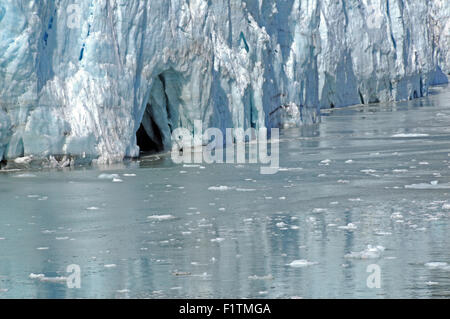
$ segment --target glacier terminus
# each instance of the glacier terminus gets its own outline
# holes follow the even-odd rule
[[[446,82],[450,69],[450,2],[446,0],[282,0],[77,0],[0,0],[0,162],[24,157],[43,158],[54,156],[85,159],[101,163],[120,161],[127,157],[138,157],[143,147],[160,151],[171,148],[171,131],[180,127],[193,130],[194,121],[202,121],[206,127],[257,129],[320,122],[320,109],[417,98],[427,95],[431,85]],[[140,136],[145,136],[147,141],[140,141]]]

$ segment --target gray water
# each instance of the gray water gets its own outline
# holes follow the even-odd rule
[[[173,164],[168,156],[154,157],[110,167],[89,167],[61,170],[36,170],[0,173],[0,298],[339,298],[441,298],[450,296],[450,208],[450,133],[450,88],[437,86],[429,97],[405,102],[330,110],[324,113],[321,125],[282,130],[280,149],[282,170],[276,175],[259,175],[259,165],[210,165],[187,167]],[[73,264],[80,266],[81,289],[68,289],[66,267]],[[380,271],[380,288],[368,288],[368,265],[376,265]],[[99,178],[102,174],[118,174],[122,182]],[[368,245],[385,247],[363,255]],[[308,260],[299,267],[289,266],[295,260]],[[227,186],[222,192],[212,187]]]

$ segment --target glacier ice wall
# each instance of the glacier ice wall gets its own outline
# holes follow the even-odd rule
[[[179,126],[193,130],[194,120],[202,120],[205,127],[280,127],[286,120],[294,123],[317,121],[319,108],[414,98],[426,95],[429,86],[446,80],[444,73],[450,73],[449,43],[450,39],[450,2],[446,0],[213,0],[0,0],[0,160],[30,155],[41,157],[64,154],[95,158],[102,162],[121,160],[126,156],[138,156],[136,132],[143,127],[150,138],[162,147],[169,148],[171,131]]]

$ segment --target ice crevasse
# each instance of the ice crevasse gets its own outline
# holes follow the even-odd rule
[[[140,143],[137,138],[142,130],[147,137],[146,146],[161,150],[171,147],[171,131],[181,126],[193,132],[194,121],[201,120],[205,127],[230,128],[234,127],[249,128],[275,127],[319,121],[318,110],[322,108],[417,98],[426,95],[430,85],[445,82],[450,71],[450,1],[440,0],[176,0],[0,0],[0,160],[26,156],[45,157],[52,155],[83,156],[101,162],[115,161],[139,155]]]

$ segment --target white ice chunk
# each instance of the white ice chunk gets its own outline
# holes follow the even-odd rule
[[[319,264],[317,263],[319,262],[313,262],[306,260],[296,260],[287,265],[294,268],[301,268],[310,266]]]
[[[345,258],[362,259],[375,259],[380,258],[382,254],[385,250],[385,247],[378,245],[380,246],[374,246],[368,245],[366,249],[362,251],[358,252],[352,252],[348,254],[345,255]]]

